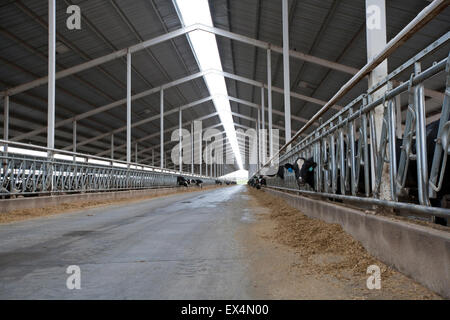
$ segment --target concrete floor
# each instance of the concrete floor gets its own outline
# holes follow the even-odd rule
[[[249,219],[242,186],[235,186],[209,191],[181,194],[134,203],[108,207],[0,226],[0,299],[250,299],[250,285],[245,269],[245,261],[234,235],[236,228]],[[66,270],[71,264],[81,267],[81,290],[69,290],[66,286]]]

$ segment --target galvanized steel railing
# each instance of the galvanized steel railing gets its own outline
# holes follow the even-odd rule
[[[47,148],[8,141],[0,140],[3,146],[0,152],[1,169],[0,173],[0,196],[10,196],[48,194],[113,191],[177,186],[177,176],[181,175],[187,179],[201,179],[205,185],[214,184],[215,180],[211,178],[167,169],[163,169],[135,163],[127,164],[126,162],[59,150],[51,150]],[[24,150],[30,152],[24,155]]]
[[[434,199],[441,190],[449,151],[450,125],[450,56],[433,64],[425,70],[421,71],[421,61],[437,49],[448,45],[450,32],[446,34],[393,71],[383,80],[358,97],[326,121],[319,120],[320,125],[303,139],[294,139],[279,152],[279,164],[294,163],[299,157],[312,158],[318,164],[314,172],[314,190],[302,185],[298,185],[293,173],[287,173],[285,179],[267,177],[266,181],[269,186],[322,196],[376,204],[396,208],[406,208],[431,214],[435,216],[450,217],[450,209],[433,208],[430,199]],[[423,83],[439,74],[445,74],[442,85],[445,89],[444,97],[440,114],[439,127],[435,147],[430,151],[427,145],[425,88]],[[397,121],[399,116],[397,106],[401,94],[408,94],[405,125],[400,128]],[[380,192],[383,182],[383,167],[386,162],[389,166],[390,200],[381,199]],[[381,133],[376,131],[374,109],[381,104],[384,111]],[[407,175],[415,174],[417,181],[417,191],[412,192],[405,185]],[[398,83],[395,78],[409,68],[415,68],[408,81]],[[381,98],[374,99],[374,92],[386,85],[388,89]],[[411,164],[414,160],[417,168],[416,172],[411,172]],[[432,161],[429,161],[430,152],[432,152]]]

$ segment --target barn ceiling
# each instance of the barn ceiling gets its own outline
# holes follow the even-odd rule
[[[62,70],[181,28],[181,23],[171,0],[59,0],[57,4],[57,71]],[[363,0],[291,0],[290,4],[290,49],[358,69],[366,64],[365,9]],[[47,0],[1,0],[0,5],[0,92],[47,75]],[[60,80],[56,82],[56,120],[63,120],[121,99],[126,96],[126,59],[120,58]],[[281,0],[209,0],[214,26],[238,34],[282,46]],[[184,35],[133,54],[132,92],[138,93],[198,72],[199,68],[186,36]],[[339,88],[351,78],[350,74],[296,59],[291,59],[291,91],[327,102]],[[10,118],[10,139],[46,126],[47,86],[43,85],[11,97]],[[216,37],[224,71],[266,83],[266,52],[255,47],[222,37]],[[450,30],[450,9],[447,8],[392,55],[387,62],[390,71]],[[126,125],[126,107],[123,105],[79,121],[77,125],[79,142],[94,138]],[[422,0],[389,0],[387,4],[387,34],[389,40],[411,21],[430,2]],[[208,90],[202,77],[165,91],[165,109],[168,111],[209,96]],[[150,156],[152,147],[159,152],[159,119],[132,129],[132,141],[139,141],[139,148],[149,150],[138,156],[142,159]],[[159,94],[154,94],[132,102],[132,122],[137,122],[159,114]],[[230,96],[260,104],[260,89],[228,78],[226,84]],[[255,123],[247,118],[257,118],[256,110],[243,104],[231,102],[232,111],[244,117],[233,117],[237,128],[254,127]],[[307,119],[320,109],[321,105],[292,98],[292,115]],[[183,122],[188,122],[216,113],[215,106],[209,101],[183,112]],[[80,146],[77,151],[92,154],[106,153],[110,147],[110,135],[103,138]],[[73,31],[66,27],[67,7],[73,4],[80,6],[82,14],[82,29]],[[282,55],[272,52],[272,80],[274,86],[283,88]],[[56,148],[68,148],[72,143],[72,123],[56,129]],[[344,105],[367,89],[367,83],[363,80],[339,104]],[[45,131],[27,138],[21,142],[46,145]],[[447,46],[435,52],[424,64],[429,64],[447,56],[449,50]],[[175,112],[165,118],[165,128],[177,127],[179,115]],[[283,111],[283,95],[274,92],[273,104],[274,110]],[[212,116],[203,121],[203,127],[220,126],[219,116]],[[123,145],[127,136],[124,131],[115,135],[115,144]],[[284,116],[275,114],[272,119],[275,125],[284,127]],[[304,123],[294,119],[292,129],[296,132]],[[443,91],[438,82],[430,82],[430,89]],[[124,157],[125,149],[117,150],[118,157]],[[406,71],[403,78],[410,77]]]

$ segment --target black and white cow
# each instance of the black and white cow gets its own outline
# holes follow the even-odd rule
[[[318,164],[313,161],[313,158],[307,159],[300,157],[295,161],[293,165],[289,164],[286,164],[285,167],[294,171],[297,184],[300,186],[306,184],[310,185],[314,190],[315,187],[314,170]]]
[[[198,179],[192,181],[195,181],[196,186],[200,186],[198,187],[202,188],[203,182],[202,180]]]
[[[188,183],[187,179],[186,179],[182,176],[178,176],[177,179],[177,185],[180,186],[188,187]]]
[[[260,176],[256,179],[258,179],[258,182],[260,186],[265,186],[267,185],[266,178],[262,177],[264,176]]]
[[[291,170],[289,169],[290,165],[288,167],[284,166],[279,166],[277,172],[273,174],[264,173],[264,174],[258,177],[261,179],[263,179],[264,185],[266,185],[266,178],[264,177],[269,177],[273,178],[274,177],[278,177],[282,179],[284,179],[285,169]]]
[[[259,181],[257,177],[255,176],[251,178],[248,181],[248,185],[255,188],[260,189],[261,187],[259,183]]]
[[[284,165],[293,168],[296,174],[296,180],[300,187],[301,185],[308,184],[311,188],[315,189],[314,169],[315,169],[317,165],[312,158],[306,160],[303,158],[299,158],[293,165],[289,164]],[[440,190],[436,193],[436,197],[430,199],[432,206],[450,208],[450,203],[447,203],[446,197],[450,197],[450,166],[447,165],[445,169],[442,185]],[[428,172],[430,172],[433,160],[440,119],[426,126],[427,154],[427,158]],[[409,191],[407,196],[417,198],[417,163],[414,159],[410,159],[406,175],[405,188]],[[396,139],[396,157],[397,163],[400,162],[402,139]],[[360,170],[359,185],[359,189],[363,190],[364,186],[361,184],[364,182],[363,169],[361,166]],[[446,219],[436,217],[436,223],[447,225],[448,223]],[[416,154],[416,142],[414,138],[411,144],[412,154]],[[338,179],[341,177],[338,173]],[[337,193],[341,193],[339,189]]]
[[[262,176],[254,176],[248,180],[248,185],[255,188],[259,190],[263,186],[267,185],[266,183],[266,179]]]
[[[312,187],[314,187],[314,169],[316,165],[312,158],[307,160],[303,157],[299,157],[293,164],[287,163],[282,166],[280,166],[276,175],[284,180],[285,169],[289,172],[294,172],[296,181],[299,187],[303,185],[308,184]],[[276,176],[274,174],[270,177]]]

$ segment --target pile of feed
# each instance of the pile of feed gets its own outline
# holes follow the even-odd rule
[[[275,220],[274,238],[281,243],[295,249],[305,262],[305,267],[314,269],[315,273],[324,273],[333,275],[338,278],[353,275],[366,275],[366,271],[368,266],[375,264],[379,266],[381,270],[383,278],[389,277],[393,270],[371,256],[360,243],[344,231],[340,225],[327,223],[317,219],[310,218],[303,214],[298,210],[288,205],[284,200],[266,193],[250,189],[249,191],[250,195],[257,199],[259,205],[266,208],[270,209],[270,219]]]
[[[5,213],[0,211],[0,224],[2,224],[32,219],[59,214],[87,210],[93,208],[104,206],[126,204],[126,203],[142,201],[174,194],[200,191],[200,189],[194,188],[177,188],[174,190],[169,190],[155,194],[131,197],[127,196],[123,198],[112,200],[107,200],[83,201],[70,203],[66,203],[56,206],[52,206],[40,208],[26,209],[15,210]],[[216,186],[206,186],[205,189],[219,188]]]

